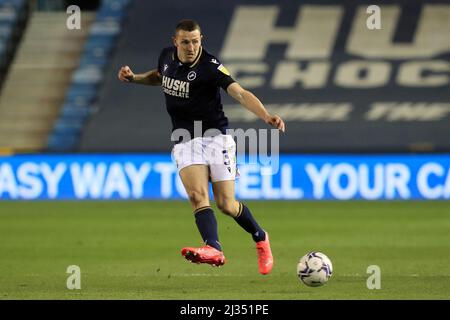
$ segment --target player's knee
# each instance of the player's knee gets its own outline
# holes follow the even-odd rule
[[[237,202],[235,201],[225,201],[221,200],[223,201],[217,201],[217,206],[221,212],[232,217],[233,217],[237,216],[238,212],[238,208],[236,205]]]
[[[208,196],[207,192],[204,191],[192,190],[188,192],[188,196],[190,201],[194,207],[197,207],[205,205],[205,201],[206,203],[208,200]]]

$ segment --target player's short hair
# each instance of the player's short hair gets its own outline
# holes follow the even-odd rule
[[[201,29],[199,24],[194,20],[189,19],[185,19],[180,21],[179,21],[175,29],[175,36],[179,30],[187,31],[190,32],[198,29],[201,35]]]

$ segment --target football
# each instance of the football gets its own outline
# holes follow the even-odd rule
[[[327,282],[332,275],[333,268],[331,260],[324,254],[320,252],[311,252],[301,257],[297,265],[297,275],[300,281],[308,286],[312,287],[316,287],[321,286]]]

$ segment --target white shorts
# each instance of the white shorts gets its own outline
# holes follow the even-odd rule
[[[213,182],[231,180],[235,180],[239,174],[237,169],[236,156],[236,144],[232,136],[222,134],[212,137],[198,137],[186,142],[177,144],[172,148],[172,157],[175,161],[179,172],[180,171],[187,166],[200,164],[209,166],[210,176],[210,180]]]

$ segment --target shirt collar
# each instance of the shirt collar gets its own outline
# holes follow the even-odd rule
[[[203,52],[203,50],[201,46],[199,52],[197,55],[195,59],[192,63],[193,64],[188,64],[182,63],[179,59],[177,55],[177,51],[176,47],[174,47],[174,51],[172,55],[172,59],[175,61],[179,62],[181,64],[189,67],[190,68],[191,68],[198,64],[198,63]]]

